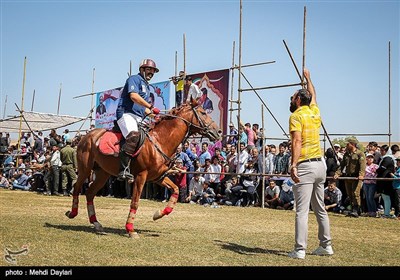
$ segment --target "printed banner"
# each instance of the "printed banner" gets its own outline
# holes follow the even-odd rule
[[[187,74],[193,77],[193,83],[197,84],[202,92],[202,95],[200,99],[201,104],[208,114],[210,114],[213,119],[222,130],[224,135],[226,134],[227,122],[227,115],[229,92],[229,69],[222,70],[200,73],[194,74]],[[184,96],[184,100],[186,100],[188,90],[186,85],[185,87]]]
[[[116,120],[116,112],[118,104],[119,98],[120,98],[123,87],[118,88],[96,93],[96,107],[95,128],[104,128],[108,130],[112,129],[114,125],[114,120]]]
[[[108,130],[112,129],[114,125],[114,120],[116,120],[116,112],[118,104],[122,91],[123,87],[113,89],[96,93],[96,107],[95,128],[104,128]],[[170,81],[165,81],[152,84],[151,85],[150,97],[148,101],[161,110],[169,110],[170,86]]]
[[[156,107],[163,111],[164,110],[165,111],[170,109],[169,98],[170,100],[170,81],[163,81],[165,82],[160,82],[151,84],[153,90],[151,90],[150,95],[150,100],[154,105]]]

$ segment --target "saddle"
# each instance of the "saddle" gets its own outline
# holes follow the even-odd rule
[[[106,131],[100,138],[98,143],[98,147],[100,152],[105,155],[110,155],[118,157],[121,149],[120,142],[123,136],[121,132],[112,130],[113,131]],[[132,132],[127,135],[126,141],[123,148],[124,151],[133,158],[139,154],[144,142],[146,135],[144,130],[141,126],[138,132]]]

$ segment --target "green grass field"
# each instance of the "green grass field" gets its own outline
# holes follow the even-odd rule
[[[70,220],[64,214],[71,207],[72,197],[48,197],[36,193],[0,189],[1,236],[0,240],[2,255],[1,266],[194,266],[382,266],[399,266],[400,221],[376,218],[352,218],[330,213],[331,230],[335,255],[331,257],[320,257],[309,254],[318,246],[316,221],[314,214],[310,212],[308,249],[306,260],[292,260],[285,255],[294,247],[294,211],[271,210],[251,207],[247,208],[231,207],[213,208],[187,204],[178,204],[170,215],[156,221],[151,220],[155,211],[164,207],[165,203],[141,199],[134,225],[141,237],[136,239],[128,238],[125,232],[125,222],[128,214],[130,201],[125,199],[98,197],[94,200],[99,222],[104,226],[107,235],[97,235],[88,221],[87,217],[85,196],[80,197],[80,213],[75,219]],[[6,249],[18,251],[25,245],[29,246],[28,254],[15,256],[16,264],[8,263],[4,256]]]

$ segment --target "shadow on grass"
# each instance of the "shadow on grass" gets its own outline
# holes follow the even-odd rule
[[[98,234],[92,225],[85,226],[79,225],[69,225],[51,224],[46,222],[43,227],[58,229],[58,230],[69,231],[86,232],[91,233]],[[104,230],[105,234],[114,234],[122,236],[128,236],[126,230],[121,228],[114,228],[104,227]],[[160,236],[160,232],[158,232],[150,230],[145,230],[137,229],[136,232],[140,235],[148,237],[158,237]]]
[[[234,243],[226,242],[219,240],[213,240],[222,248],[220,249],[228,250],[232,251],[236,253],[245,255],[262,254],[272,254],[282,256],[287,256],[288,252],[279,250],[267,249],[265,249],[257,247],[249,247],[241,245]]]

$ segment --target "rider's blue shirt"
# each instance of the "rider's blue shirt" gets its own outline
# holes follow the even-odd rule
[[[135,92],[139,94],[144,100],[149,101],[150,93],[150,86],[148,82],[139,74],[133,75],[128,78],[122,91],[118,106],[116,113],[117,115],[117,119],[121,118],[124,113],[132,113],[137,116],[144,118],[145,114],[145,107],[141,105],[137,104],[132,101],[130,97],[130,93]]]

